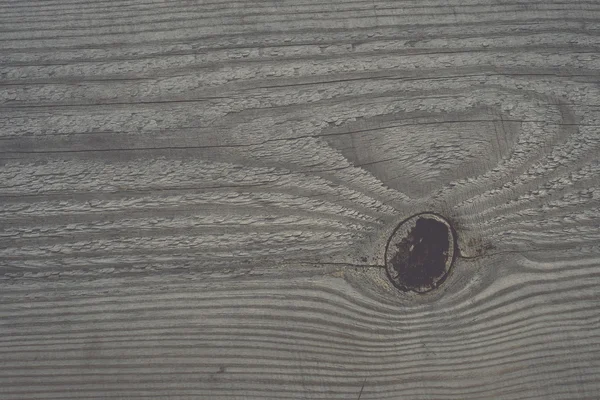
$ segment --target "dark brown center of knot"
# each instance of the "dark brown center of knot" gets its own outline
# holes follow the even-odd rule
[[[411,291],[419,293],[425,293],[439,286],[446,278],[452,265],[455,251],[455,236],[452,228],[446,220],[436,214],[428,213],[422,213],[414,216],[404,221],[398,226],[388,242],[385,254],[387,275],[396,287],[404,291]]]

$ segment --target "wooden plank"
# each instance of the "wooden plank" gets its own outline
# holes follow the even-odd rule
[[[600,390],[600,174],[599,3],[595,1],[359,1],[176,1],[2,0],[0,10],[0,399],[596,399]],[[444,284],[424,294],[400,291],[387,280],[384,253],[387,241],[399,222],[425,210],[444,216],[456,230],[458,255]]]

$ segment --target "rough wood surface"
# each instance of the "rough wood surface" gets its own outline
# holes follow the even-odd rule
[[[555,399],[597,399],[600,392],[600,1],[373,0],[317,1],[1,0],[0,5],[0,399]],[[402,293],[389,284],[383,266],[385,241],[399,221],[424,210],[447,216],[457,231],[460,255],[443,287],[423,295]]]

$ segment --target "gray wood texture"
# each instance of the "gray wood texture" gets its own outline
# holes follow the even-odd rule
[[[189,1],[135,0],[1,0],[0,5],[0,399],[582,399],[598,399],[600,391],[600,74],[600,1],[373,0]],[[424,295],[399,292],[385,278],[384,243],[399,221],[424,210],[444,214],[456,228],[461,254],[442,287]]]

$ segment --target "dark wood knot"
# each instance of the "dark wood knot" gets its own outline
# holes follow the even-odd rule
[[[390,237],[386,247],[385,256],[386,270],[389,278],[396,287],[403,291],[410,291],[418,293],[425,293],[438,287],[443,283],[451,269],[456,253],[456,234],[450,223],[441,216],[434,213],[420,213],[401,222]]]

